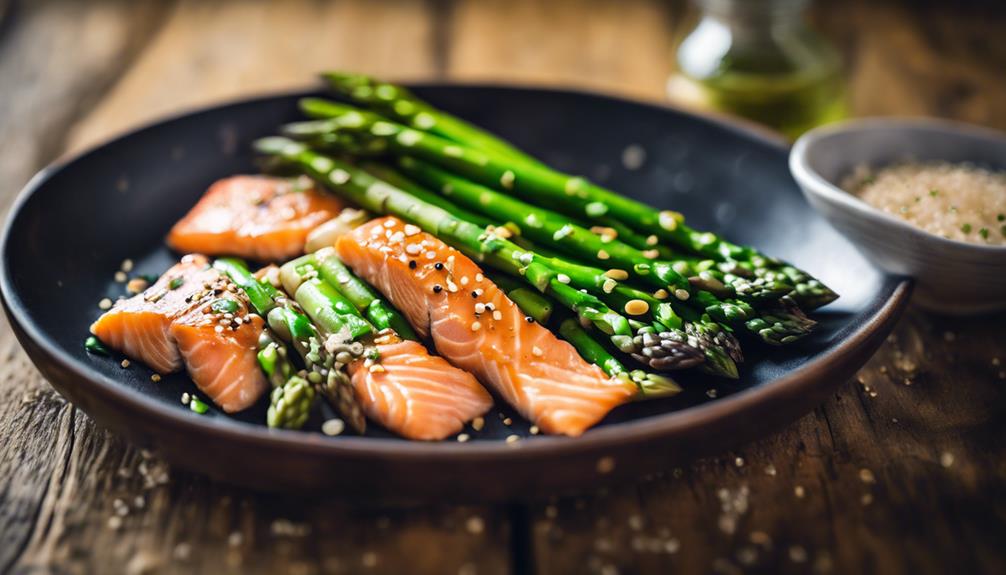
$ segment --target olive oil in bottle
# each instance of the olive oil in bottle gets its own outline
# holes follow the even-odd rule
[[[694,28],[679,45],[676,58],[677,69],[668,82],[668,92],[671,99],[683,104],[734,114],[762,123],[792,138],[815,126],[840,119],[846,115],[845,98],[839,54],[827,42],[807,26],[803,16],[807,0],[695,0],[703,13]]]

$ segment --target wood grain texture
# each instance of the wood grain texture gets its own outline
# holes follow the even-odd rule
[[[336,498],[261,495],[168,469],[162,461],[101,430],[47,388],[0,319],[0,535],[0,572],[133,573],[519,573],[531,568],[539,573],[881,573],[1006,572],[1006,454],[1004,448],[1006,336],[999,326],[1006,317],[943,320],[912,311],[869,365],[823,406],[775,436],[662,475],[588,496],[514,507],[363,507]],[[62,151],[76,150],[159,115],[240,95],[309,84],[319,68],[342,67],[403,79],[445,75],[451,78],[573,85],[657,100],[663,98],[677,31],[687,10],[682,3],[656,0],[590,1],[445,0],[238,2],[13,2],[4,13],[0,4],[0,214],[30,174]],[[930,1],[909,10],[909,2],[817,2],[813,18],[846,54],[850,97],[856,114],[929,114],[1006,128],[1006,45],[1001,40],[1003,11]]]
[[[251,94],[306,86],[316,82],[316,73],[327,68],[351,68],[370,73],[404,78],[428,77],[432,71],[432,23],[422,0],[392,0],[385,2],[321,2],[305,0],[278,2],[203,2],[192,0],[180,2],[171,12],[159,33],[152,39],[140,59],[95,110],[75,128],[69,147],[75,150],[139,123],[179,110]]]

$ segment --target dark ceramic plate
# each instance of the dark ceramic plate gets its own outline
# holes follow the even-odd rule
[[[235,483],[278,489],[328,489],[345,494],[400,498],[501,499],[567,491],[667,468],[684,458],[738,444],[785,424],[811,409],[869,358],[891,328],[908,299],[908,282],[879,272],[810,209],[788,173],[786,146],[750,129],[661,107],[578,92],[497,87],[427,85],[415,90],[432,102],[499,133],[561,169],[580,173],[653,205],[681,210],[694,223],[787,259],[817,275],[841,294],[840,300],[817,313],[821,328],[807,341],[769,355],[752,344],[738,383],[689,376],[686,393],[674,398],[622,406],[580,438],[529,436],[527,424],[515,417],[513,427],[505,427],[496,411],[470,442],[417,443],[398,439],[376,428],[365,437],[327,437],[317,433],[267,430],[261,406],[237,417],[190,412],[178,399],[193,384],[181,374],[153,384],[145,367],[120,368],[118,360],[88,355],[81,346],[101,298],[123,293],[111,277],[124,258],[135,259],[138,272],[160,273],[176,258],[161,241],[170,227],[215,179],[256,169],[248,143],[297,118],[297,94],[258,98],[182,115],[138,130],[40,173],[30,182],[14,206],[3,238],[1,287],[7,312],[21,343],[53,386],[102,424],[156,448],[177,465]],[[502,440],[511,433],[529,437],[512,445]]]

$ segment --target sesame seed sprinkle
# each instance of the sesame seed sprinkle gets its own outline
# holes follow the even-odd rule
[[[471,331],[478,331],[482,327],[480,322],[478,321],[474,321],[471,325],[470,327]]]
[[[602,249],[597,251],[597,258],[601,260],[606,260],[610,258],[610,257],[609,253],[605,250]]]

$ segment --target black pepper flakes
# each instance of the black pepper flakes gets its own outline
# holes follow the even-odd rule
[[[415,269],[417,268],[417,262],[414,260],[410,260],[408,264],[409,268],[414,270]]]
[[[443,289],[443,287],[439,284],[435,284],[433,287],[433,292],[436,293],[440,293]]]

